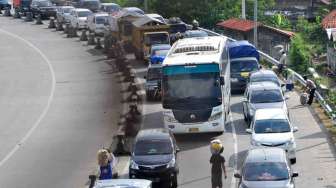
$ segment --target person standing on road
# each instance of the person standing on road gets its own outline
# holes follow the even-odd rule
[[[307,104],[310,105],[313,103],[314,96],[316,89],[316,84],[311,80],[306,77],[308,76],[303,76],[303,77],[306,82],[306,89],[308,94],[309,92],[309,98]]]
[[[222,180],[222,171],[223,169],[225,180],[227,177],[227,175],[225,165],[225,158],[220,154],[222,153],[224,149],[221,143],[217,143],[217,140],[214,140],[211,144],[212,155],[210,159],[210,163],[212,164],[211,171],[211,178],[212,188],[222,188],[223,185]]]
[[[286,66],[286,64],[287,56],[285,51],[282,51],[282,54],[280,58],[278,68],[279,74],[282,74],[283,71]]]
[[[98,169],[98,173],[97,177],[99,177],[99,180],[110,179],[114,178],[113,177],[113,167],[116,161],[114,155],[106,149],[102,149],[98,151],[98,163],[99,167]]]

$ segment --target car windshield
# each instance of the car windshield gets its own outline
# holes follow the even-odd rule
[[[205,32],[203,31],[189,31],[191,32],[187,32],[185,37],[188,38],[201,37],[205,37],[209,35]]]
[[[88,11],[79,11],[78,13],[78,17],[86,17],[90,15],[92,13]]]
[[[135,155],[160,155],[171,154],[173,153],[173,149],[172,144],[169,140],[141,140],[136,142],[134,152]]]
[[[206,64],[201,66],[192,66],[189,71],[188,66],[164,67],[165,73],[163,77],[163,107],[168,108],[184,109],[189,108],[198,109],[211,108],[220,105],[222,101],[221,88],[220,81],[219,68],[217,72],[210,69],[215,69],[219,66],[215,64],[209,65]]]
[[[245,72],[249,72],[253,71],[258,70],[258,63],[255,61],[231,61],[231,63],[230,67],[231,73],[238,73]]]
[[[280,133],[289,132],[291,131],[290,126],[288,120],[284,119],[269,119],[267,120],[258,120],[255,122],[254,129],[255,133],[261,134],[266,133]]]
[[[97,17],[96,18],[96,24],[104,24],[106,22],[107,18],[107,16],[99,16]]]
[[[160,67],[156,67],[158,68],[149,68],[148,71],[147,76],[147,80],[151,81],[156,80],[160,80],[162,75],[162,68]]]
[[[253,103],[270,103],[279,102],[283,102],[283,97],[281,91],[277,89],[274,89],[270,90],[255,90],[251,92],[251,98],[250,102]]]
[[[63,8],[63,12],[66,13],[70,13],[70,11],[74,8]]]
[[[243,169],[243,177],[245,181],[281,181],[288,180],[289,178],[289,172],[286,163],[280,162],[249,162],[251,163],[246,163]]]
[[[250,82],[252,83],[263,82],[272,82],[278,85],[279,87],[280,85],[280,83],[277,77],[275,76],[253,76],[253,74],[250,78]]]
[[[49,1],[39,1],[39,4],[38,2],[39,6],[44,7],[52,6],[52,3]]]

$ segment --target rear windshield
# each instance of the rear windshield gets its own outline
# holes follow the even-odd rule
[[[136,143],[134,153],[136,155],[160,155],[171,154],[173,153],[173,149],[172,144],[169,140],[141,140],[137,142]]]
[[[255,122],[254,129],[255,133],[261,134],[266,133],[280,133],[289,132],[291,131],[289,123],[286,119],[271,119],[267,120],[258,120]]]
[[[275,89],[273,90],[255,90],[251,92],[251,103],[267,103],[282,102],[283,100],[282,94],[279,89]]]
[[[96,17],[96,24],[104,24],[106,22],[107,18],[107,16],[98,16],[100,17]]]
[[[256,82],[272,82],[278,85],[279,87],[280,85],[280,83],[277,77],[275,76],[252,76],[251,75],[250,80],[251,83]]]
[[[253,71],[258,70],[258,63],[255,61],[231,61],[231,73],[249,72]]]
[[[289,179],[289,172],[286,163],[280,162],[257,162],[253,163],[246,163],[246,164],[243,171],[243,176],[244,180],[249,181],[283,181]]]
[[[74,8],[63,8],[63,12],[66,13],[70,13],[70,11]]]
[[[88,11],[81,11],[79,12],[78,13],[78,17],[86,17],[90,15],[92,13]]]

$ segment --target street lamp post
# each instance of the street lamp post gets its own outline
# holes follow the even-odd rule
[[[242,19],[246,19],[246,13],[245,15],[246,9],[246,7],[245,0],[242,0]]]
[[[144,0],[144,4],[145,12],[148,12],[148,0]]]
[[[258,47],[258,42],[257,29],[258,25],[257,22],[258,18],[257,20],[258,10],[258,0],[255,0],[254,3],[254,44],[257,49]]]

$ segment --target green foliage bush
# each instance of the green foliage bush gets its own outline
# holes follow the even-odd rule
[[[291,47],[289,52],[290,64],[289,66],[294,70],[299,73],[302,74],[306,73],[309,65],[309,60],[310,56],[308,48],[304,42],[301,36],[301,35],[298,34],[294,36],[291,41]]]

